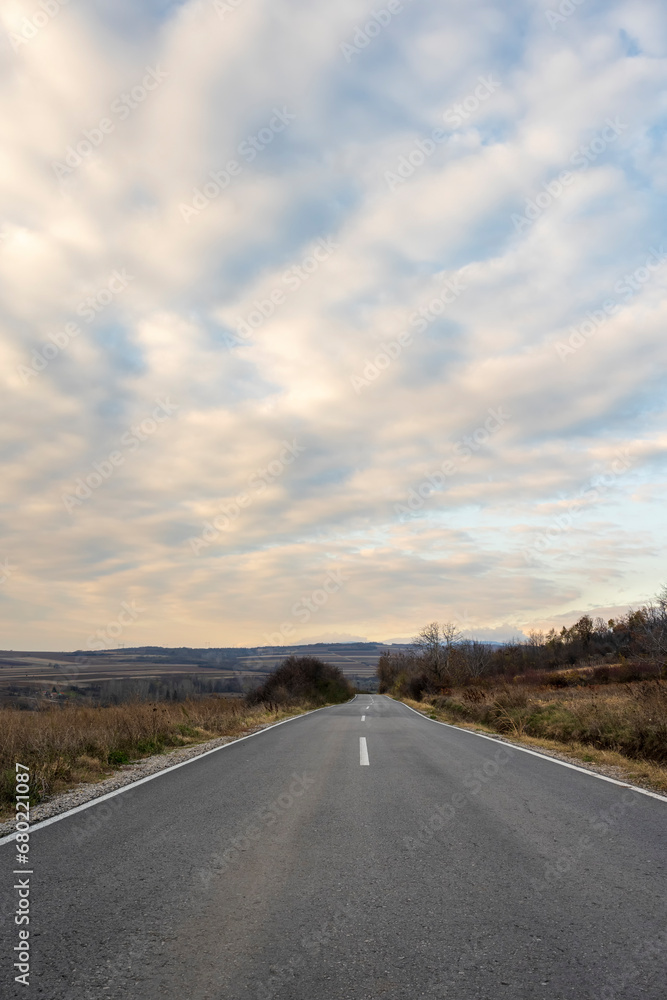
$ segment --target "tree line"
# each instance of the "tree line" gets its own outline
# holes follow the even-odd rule
[[[378,662],[379,693],[389,692],[419,699],[425,694],[441,693],[451,687],[483,682],[486,677],[524,675],[534,672],[550,672],[587,665],[597,665],[596,677],[601,681],[611,679],[605,664],[634,664],[638,676],[665,676],[667,672],[667,586],[649,604],[615,619],[605,620],[584,615],[572,626],[546,632],[531,631],[525,639],[512,641],[496,646],[464,638],[455,624],[432,622],[422,628],[413,640],[412,650],[383,653]],[[621,679],[632,679],[634,674],[627,669]]]

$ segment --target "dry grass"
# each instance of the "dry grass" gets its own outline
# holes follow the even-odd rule
[[[667,793],[667,683],[658,680],[633,684],[574,687],[563,690],[500,682],[487,688],[456,688],[449,695],[428,698],[421,702],[403,700],[431,717],[467,728],[477,728],[490,733],[498,733],[529,746],[564,753],[582,763],[616,768],[623,779]]]
[[[309,705],[291,705],[286,709],[270,710],[261,705],[249,707],[242,700],[213,697],[178,703],[129,703],[108,707],[64,706],[30,712],[8,708],[0,709],[0,814],[13,806],[15,763],[19,762],[30,768],[33,799],[35,803],[45,796],[64,790],[82,781],[99,781],[130,760],[158,753],[168,748],[185,746],[222,736],[236,736],[259,724],[273,722],[307,710]]]

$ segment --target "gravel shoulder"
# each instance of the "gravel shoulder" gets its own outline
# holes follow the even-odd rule
[[[170,768],[178,764],[272,726],[275,722],[267,722],[251,727],[236,736],[224,736],[141,759],[122,766],[107,778],[97,782],[88,783],[84,782],[69,790],[46,798],[30,810],[30,822],[34,823],[53,817],[148,776]],[[0,823],[0,837],[13,833],[16,821],[13,819]]]

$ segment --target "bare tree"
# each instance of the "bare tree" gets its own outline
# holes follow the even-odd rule
[[[645,647],[654,663],[659,664],[664,672],[667,662],[667,587],[663,587],[656,597],[655,602],[651,602],[642,610],[643,614],[639,626],[639,630]]]
[[[448,648],[460,641],[462,634],[455,624],[450,622],[451,623],[443,623],[441,627],[441,632],[443,641]]]
[[[413,641],[413,645],[422,650],[427,667],[436,683],[442,684],[446,676],[450,671],[453,651],[462,636],[454,623],[442,623],[432,622],[422,628]]]
[[[443,651],[440,634],[440,625],[436,622],[432,622],[422,628],[412,641],[412,645],[421,650],[424,657],[436,676],[439,676],[443,655]]]
[[[492,658],[492,650],[483,643],[473,640],[466,640],[458,644],[458,649],[460,653],[461,671],[465,677],[474,680],[478,679],[484,675],[489,671]]]

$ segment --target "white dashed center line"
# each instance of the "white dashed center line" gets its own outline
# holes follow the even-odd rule
[[[364,737],[360,737],[360,766],[369,766],[369,760],[366,740]]]
[[[363,722],[364,722],[366,717],[364,716],[366,715],[362,715],[361,720]]]

